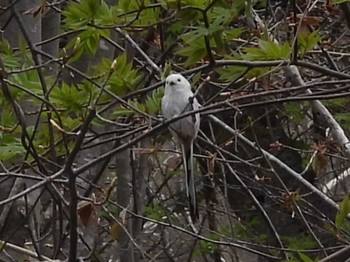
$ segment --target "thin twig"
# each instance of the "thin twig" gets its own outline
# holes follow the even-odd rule
[[[18,246],[4,241],[0,240],[0,245],[4,245],[8,248],[20,253],[27,256],[37,259],[39,259],[38,255],[34,252],[24,248]],[[53,262],[55,261],[45,256],[41,255],[41,258],[48,262]]]
[[[333,209],[337,211],[340,209],[337,203],[336,203],[305,179],[299,174],[293,170],[280,160],[265,150],[261,149],[262,154],[274,164],[276,165],[287,173],[295,178],[305,186],[311,191],[322,199],[324,203],[331,207]],[[207,116],[213,121],[218,124],[227,131],[233,135],[237,135],[238,138],[247,145],[255,150],[259,151],[259,148],[252,142],[237,131],[233,129],[225,123],[213,115]]]
[[[161,72],[161,70],[139,46],[130,36],[129,34],[123,31],[119,28],[115,28],[116,32],[117,32],[124,37],[125,37],[128,42],[138,51],[151,67],[159,73]]]

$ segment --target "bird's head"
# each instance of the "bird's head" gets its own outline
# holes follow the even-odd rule
[[[165,81],[165,86],[167,89],[171,89],[175,91],[178,90],[191,90],[191,88],[190,84],[187,79],[180,74],[172,74],[168,76]]]

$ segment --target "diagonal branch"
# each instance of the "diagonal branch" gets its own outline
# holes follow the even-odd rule
[[[306,180],[299,174],[293,170],[279,159],[263,149],[261,149],[261,152],[267,159],[290,175],[292,176],[300,182],[305,186],[312,192],[321,198],[325,204],[326,204],[334,210],[339,210],[339,206],[335,202]],[[209,115],[208,117],[227,131],[239,139],[245,144],[255,150],[260,152],[260,150],[257,145],[245,137],[239,132],[235,130],[222,121],[214,115]]]
[[[332,134],[335,142],[337,142],[342,148],[344,152],[345,156],[350,157],[350,143],[343,130],[333,116],[325,106],[318,100],[311,100],[310,103],[313,109],[317,112],[324,116],[327,123],[331,128]],[[289,66],[284,68],[284,71],[287,77],[292,84],[298,86],[303,86],[306,84],[301,77],[298,68],[295,66]],[[312,94],[312,91],[309,89],[305,89],[306,94]]]

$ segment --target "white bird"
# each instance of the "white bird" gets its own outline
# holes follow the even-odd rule
[[[197,135],[200,125],[200,117],[198,113],[187,116],[174,122],[169,125],[169,129],[171,133],[181,146],[186,177],[186,191],[189,202],[190,215],[194,223],[199,216],[196,195],[194,174],[193,169],[193,142]],[[195,110],[199,108],[199,104],[192,91],[191,90],[191,86],[187,79],[180,74],[171,74],[166,78],[165,85],[164,95],[162,99],[162,113],[167,120],[181,115],[189,111]]]

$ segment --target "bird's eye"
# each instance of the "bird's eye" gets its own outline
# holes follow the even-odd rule
[[[179,82],[181,82],[181,79],[179,78],[176,80]]]

